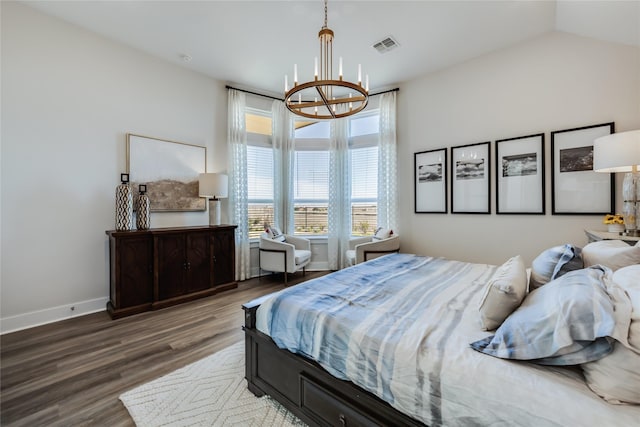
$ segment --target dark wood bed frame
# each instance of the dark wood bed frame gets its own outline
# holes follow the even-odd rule
[[[307,424],[314,426],[423,426],[425,425],[395,409],[379,398],[350,382],[335,378],[315,362],[277,347],[270,337],[256,329],[256,311],[266,296],[244,305],[245,319],[245,374],[248,384],[248,389],[258,397],[267,394],[277,401]]]

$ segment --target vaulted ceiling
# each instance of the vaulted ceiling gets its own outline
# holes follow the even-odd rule
[[[355,79],[359,62],[370,79],[372,92],[388,88],[421,75],[446,68],[484,54],[520,43],[552,31],[561,31],[618,43],[640,46],[640,0],[623,1],[350,1],[332,0],[328,2],[328,26],[335,31],[334,58],[343,57],[346,79]],[[263,1],[22,1],[32,7],[147,53],[237,86],[274,94],[282,93],[285,73],[292,79],[293,64],[298,64],[300,81],[312,78],[315,57],[318,53],[317,33],[325,20],[323,1]],[[379,53],[373,45],[389,36],[400,45],[386,53]]]

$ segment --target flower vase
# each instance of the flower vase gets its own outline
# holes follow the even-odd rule
[[[133,197],[131,188],[129,184],[129,174],[121,174],[121,184],[116,187],[116,199],[115,214],[116,230],[120,231],[131,230],[133,227]]]
[[[624,232],[625,228],[623,224],[619,224],[615,223],[617,224],[609,224],[607,225],[608,229],[608,232],[615,233],[619,233]]]
[[[139,194],[136,201],[136,226],[138,230],[146,230],[150,228],[150,202],[149,198],[146,194],[146,185],[142,184],[139,187]]]

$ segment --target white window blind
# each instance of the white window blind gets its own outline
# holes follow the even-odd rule
[[[268,200],[273,201],[273,177],[274,173],[272,148],[269,148],[247,145],[247,167],[248,189],[248,199],[251,201]]]
[[[296,151],[295,156],[294,181],[294,196],[295,202],[327,202],[329,191],[329,151]]]
[[[353,202],[375,202],[377,198],[378,158],[378,147],[372,147],[350,149],[351,159],[351,196]]]
[[[273,153],[271,148],[267,147],[252,145],[247,145],[247,169],[249,237],[254,238],[258,237],[264,230],[264,224],[273,224],[274,216],[273,200],[274,196],[273,183],[274,168],[273,165]]]

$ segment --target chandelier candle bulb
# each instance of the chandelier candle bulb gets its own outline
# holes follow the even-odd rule
[[[315,59],[314,71],[314,75],[316,82],[318,79],[318,59],[317,57],[313,58]]]
[[[369,78],[368,73],[365,77],[365,89],[368,93],[369,89]]]
[[[297,86],[298,79],[297,74],[297,64],[294,64],[294,86]]]
[[[360,84],[361,86],[362,78],[361,64],[358,64],[358,75],[357,80],[359,85]]]
[[[340,57],[339,60],[339,79],[342,80],[343,78],[343,64],[342,57]]]
[[[288,77],[287,75],[283,76],[285,77],[285,84],[284,82],[285,87],[285,91],[286,93],[289,89],[288,88]]]

